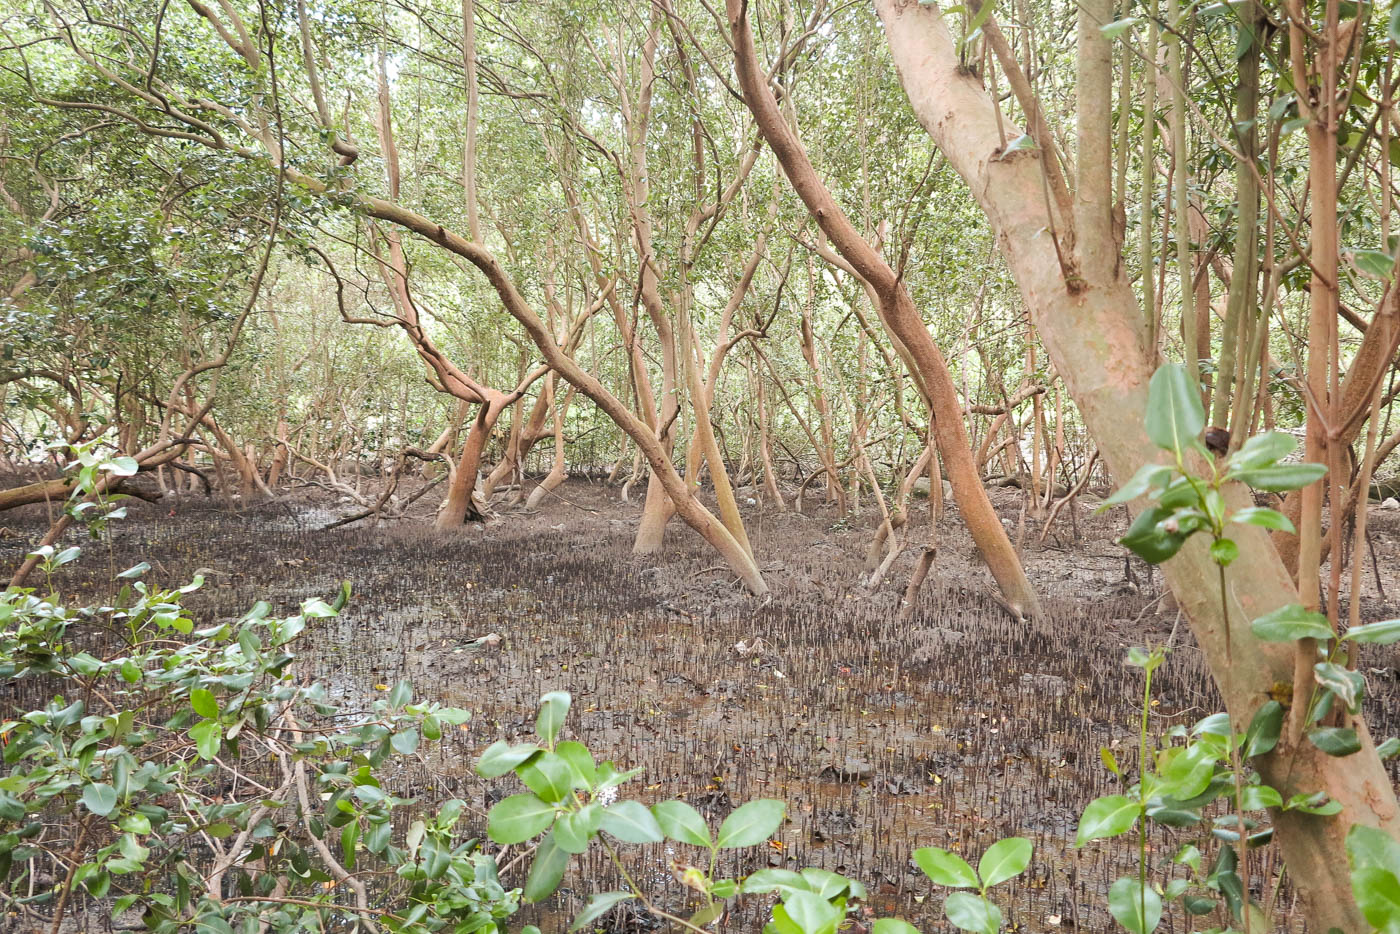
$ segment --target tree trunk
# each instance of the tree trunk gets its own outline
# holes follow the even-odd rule
[[[876,0],[895,64],[915,112],[933,140],[970,187],[992,225],[1041,338],[1114,475],[1122,480],[1161,455],[1143,429],[1148,380],[1154,367],[1145,348],[1143,323],[1131,287],[1112,257],[1085,270],[1085,280],[1069,287],[1049,237],[1038,152],[1003,153],[995,106],[976,78],[962,73],[951,36],[937,8],[905,0]],[[1259,763],[1263,777],[1286,797],[1298,791],[1324,791],[1344,806],[1336,818],[1319,818],[1292,811],[1275,814],[1279,842],[1313,929],[1370,930],[1352,899],[1344,836],[1353,823],[1378,826],[1400,837],[1400,811],[1388,777],[1363,722],[1357,722],[1364,749],[1345,759],[1331,759],[1307,743],[1281,743],[1275,753]],[[1232,664],[1227,664],[1225,621],[1219,603],[1215,566],[1199,536],[1163,567],[1236,722],[1248,722],[1277,682],[1293,682],[1292,648],[1257,642],[1247,621],[1298,599],[1290,578],[1264,533],[1249,529],[1236,534],[1242,555],[1230,568]],[[1246,490],[1230,490],[1233,508],[1248,503]]]
[[[791,183],[830,240],[874,292],[876,308],[892,340],[901,346],[931,415],[932,428],[962,515],[1009,608],[1020,615],[1036,615],[1040,605],[1003,526],[980,482],[961,413],[962,406],[947,366],[903,283],[878,253],[860,236],[818,176],[801,145],[784,120],[757,57],[747,19],[746,0],[727,0],[727,9],[735,46],[736,71],[749,109]]]
[[[476,417],[464,443],[462,453],[450,484],[447,496],[435,522],[436,529],[447,530],[458,528],[470,519],[476,521],[484,517],[475,500],[476,486],[483,452],[496,423],[505,407],[499,398],[479,405]]]

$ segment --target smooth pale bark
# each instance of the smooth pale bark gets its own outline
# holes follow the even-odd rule
[[[991,223],[1042,340],[1115,477],[1130,477],[1142,463],[1163,459],[1142,428],[1152,365],[1145,346],[1144,323],[1131,286],[1111,258],[1089,265],[1081,288],[1068,289],[1048,235],[1038,153],[1024,152],[1003,156],[995,106],[975,77],[961,73],[953,41],[937,7],[908,0],[875,0],[903,86],[921,123],[970,188]],[[1344,838],[1352,823],[1380,827],[1400,838],[1400,814],[1393,789],[1363,722],[1357,721],[1364,749],[1345,759],[1330,759],[1307,743],[1286,743],[1259,764],[1265,780],[1287,795],[1322,790],[1344,806],[1340,815],[1327,819],[1283,811],[1274,817],[1290,878],[1302,897],[1310,924],[1315,929],[1368,930],[1352,899]],[[1257,642],[1247,621],[1298,599],[1289,576],[1263,532],[1246,528],[1236,534],[1242,556],[1228,570],[1233,665],[1227,665],[1226,622],[1221,611],[1216,569],[1200,536],[1163,568],[1233,715],[1244,722],[1266,701],[1275,685],[1293,683],[1291,647]],[[1234,508],[1248,503],[1247,492],[1238,488],[1229,492]]]
[[[1010,608],[1019,615],[1037,615],[1039,602],[977,473],[961,412],[962,406],[947,366],[900,277],[855,229],[815,171],[803,147],[782,116],[757,56],[747,17],[745,0],[727,0],[726,6],[735,50],[736,72],[747,103],[764,138],[783,167],[786,176],[828,238],[874,293],[876,308],[887,331],[907,351],[913,373],[932,416],[931,432],[936,437],[963,519]]]

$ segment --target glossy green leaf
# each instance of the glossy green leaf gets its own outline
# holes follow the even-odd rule
[[[1106,499],[1097,511],[1101,512],[1114,506],[1124,504],[1146,494],[1154,488],[1165,486],[1171,475],[1171,467],[1154,463],[1144,465],[1116,492]]]
[[[117,804],[118,795],[113,787],[104,783],[88,784],[83,790],[81,798],[83,804],[91,812],[100,817],[105,817],[110,814]]]
[[[986,899],[972,893],[959,891],[949,895],[945,901],[944,908],[949,921],[960,929],[981,934],[996,934],[1000,929],[1002,917],[997,905]]]
[[[608,807],[603,813],[600,828],[618,840],[629,843],[641,844],[661,842],[665,837],[654,815],[642,803],[631,800],[622,800]]]
[[[1119,542],[1148,563],[1159,564],[1175,556],[1186,540],[1186,536],[1179,528],[1174,531],[1169,523],[1175,512],[1160,505],[1148,509],[1139,514]]]
[[[1266,431],[1249,437],[1227,461],[1227,472],[1271,466],[1291,454],[1297,446],[1297,441],[1292,435],[1278,431]]]
[[[684,801],[672,799],[659,802],[651,807],[652,812],[662,830],[668,838],[677,842],[708,848],[711,844],[709,829],[705,820],[694,808]]]
[[[567,852],[575,854],[584,852],[601,822],[603,807],[596,803],[592,803],[574,812],[568,812],[558,817],[553,826],[552,832],[557,844]]]
[[[1205,426],[1205,417],[1199,386],[1194,385],[1183,366],[1173,363],[1165,363],[1157,368],[1150,380],[1145,426],[1148,436],[1158,447],[1168,451],[1184,452],[1191,441],[1197,438]]]
[[[583,910],[574,920],[569,929],[571,931],[579,930],[606,914],[618,904],[634,897],[631,892],[623,891],[610,891],[612,892],[598,893],[590,896]]]
[[[763,894],[780,890],[811,890],[808,882],[797,872],[779,868],[765,868],[756,871],[745,878],[741,886],[741,891],[747,894]]]
[[[562,741],[555,746],[554,753],[567,763],[574,775],[574,787],[581,789],[591,787],[596,780],[597,768],[591,753],[583,744],[576,741]]]
[[[1108,901],[1110,913],[1130,934],[1150,934],[1160,923],[1163,908],[1160,896],[1150,887],[1143,887],[1137,878],[1123,877],[1115,881],[1110,888]]]
[[[1292,522],[1282,513],[1267,507],[1248,507],[1230,514],[1230,522],[1293,533],[1297,532]]]
[[[545,744],[553,743],[561,733],[571,702],[571,695],[563,690],[546,693],[541,699],[536,721],[536,733]]]
[[[1111,40],[1116,38],[1129,30],[1139,22],[1138,17],[1128,17],[1107,24],[1100,27],[1100,31],[1106,38]]]
[[[553,804],[561,802],[571,791],[575,775],[574,771],[565,759],[552,752],[546,752],[534,757],[517,767],[516,774],[525,785],[544,801]]]
[[[1352,891],[1357,904],[1369,924],[1383,934],[1397,934],[1400,930],[1400,878],[1394,873],[1378,867],[1367,866],[1353,870],[1351,874]]]
[[[1400,640],[1400,619],[1393,619],[1350,628],[1343,636],[1342,639],[1369,644],[1391,644]]]
[[[1251,629],[1256,638],[1268,642],[1290,642],[1303,638],[1330,639],[1334,635],[1325,615],[1307,610],[1295,603],[1280,608],[1256,619],[1251,624]]]
[[[1255,489],[1271,492],[1285,492],[1299,489],[1319,480],[1326,475],[1327,470],[1324,465],[1305,463],[1284,464],[1235,472],[1232,478],[1244,483]]]
[[[1365,680],[1363,674],[1334,663],[1320,662],[1314,665],[1315,678],[1317,683],[1330,690],[1343,702],[1349,711],[1355,713],[1358,709],[1365,690]]]
[[[1279,702],[1271,700],[1261,706],[1252,719],[1246,733],[1246,737],[1240,754],[1246,759],[1269,753],[1275,748],[1280,737],[1285,711]]]
[[[716,846],[721,849],[753,846],[763,843],[779,830],[784,819],[786,807],[784,802],[773,799],[759,799],[743,805],[731,813],[721,824],[716,839]]]
[[[1281,807],[1284,802],[1278,790],[1266,785],[1247,785],[1242,789],[1240,806],[1243,811],[1250,811]]]
[[[1352,258],[1357,268],[1364,274],[1374,279],[1388,282],[1393,278],[1395,259],[1383,251],[1366,249],[1353,251]]]
[[[919,930],[907,922],[900,919],[884,918],[875,921],[871,930],[872,934],[920,934]]]
[[[983,885],[989,887],[1018,875],[1026,869],[1032,856],[1033,844],[1028,838],[1012,837],[1001,840],[989,847],[980,859],[977,871]]]
[[[924,847],[915,850],[913,856],[917,865],[935,884],[953,888],[981,888],[980,878],[968,863],[959,855],[936,847]]]
[[[517,794],[508,797],[494,805],[488,813],[488,834],[493,841],[505,845],[521,843],[534,838],[548,828],[554,821],[556,812],[554,806],[543,801],[534,794]]]
[[[1111,795],[1097,798],[1087,806],[1081,817],[1077,830],[1075,846],[1079,847],[1092,840],[1120,835],[1131,828],[1139,816],[1140,808],[1138,803],[1124,795]]]
[[[1355,729],[1349,728],[1327,727],[1316,727],[1306,733],[1310,742],[1329,756],[1342,757],[1352,755],[1362,748]]]
[[[190,736],[195,742],[198,755],[205,760],[211,760],[217,756],[221,745],[222,733],[222,726],[217,720],[203,720],[191,726],[188,732]]]
[[[786,894],[782,903],[788,917],[804,934],[834,934],[843,917],[843,912],[829,901],[813,892],[795,890]]]
[[[495,778],[513,771],[516,767],[541,751],[538,746],[531,744],[510,745],[504,741],[497,741],[485,750],[476,765],[476,772],[484,778]]]
[[[559,885],[567,868],[571,855],[558,846],[552,833],[545,836],[537,850],[522,892],[522,899],[527,902],[538,902],[552,895]]]

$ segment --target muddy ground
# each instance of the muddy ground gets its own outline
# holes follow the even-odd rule
[[[1014,622],[992,598],[993,585],[953,507],[940,525],[938,558],[910,623],[900,623],[898,607],[918,549],[908,548],[877,592],[865,590],[863,565],[876,517],[842,518],[821,505],[799,515],[751,506],[744,518],[773,595],[760,601],[744,594],[697,537],[673,521],[663,554],[644,558],[629,553],[641,508],[601,482],[570,480],[536,512],[504,510],[496,521],[444,536],[408,521],[320,530],[353,507],[312,490],[280,502],[234,509],[197,495],[159,504],[134,503],[131,518],[114,525],[112,548],[94,547],[91,562],[119,569],[148,559],[163,583],[180,583],[202,568],[211,580],[191,603],[209,618],[235,617],[260,598],[287,609],[351,580],[356,595],[346,613],[303,639],[304,667],[353,705],[407,676],[421,695],[473,710],[472,722],[445,738],[396,793],[428,800],[460,795],[481,811],[515,787],[513,778],[484,783],[470,769],[475,756],[493,740],[526,736],[540,694],[562,688],[575,696],[568,730],[602,757],[647,770],[629,789],[646,802],[682,795],[718,823],[732,806],[760,796],[787,800],[791,819],[771,846],[741,853],[726,869],[740,874],[762,865],[827,867],[865,881],[881,914],[897,913],[929,932],[944,931],[942,897],[910,862],[914,848],[936,844],[971,857],[1006,834],[1031,837],[1037,848],[1030,872],[997,891],[1011,931],[1111,931],[1104,903],[1108,884],[1130,864],[1126,844],[1071,849],[1078,815],[1086,802],[1119,786],[1099,761],[1102,745],[1131,762],[1141,674],[1122,665],[1126,647],[1175,638],[1175,650],[1159,678],[1153,728],[1195,722],[1219,703],[1188,630],[1161,601],[1161,576],[1114,545],[1122,513],[1095,518],[1085,504],[1061,518],[1042,546],[1039,523],[1022,519],[1022,493],[1011,488],[991,491],[1048,611],[1034,622]],[[1369,524],[1379,571],[1366,568],[1364,621],[1400,616],[1400,512],[1375,509]],[[568,879],[559,903],[526,913],[553,934],[592,892],[618,888],[616,873],[594,847]],[[1396,652],[1368,646],[1371,730],[1380,738],[1400,732]],[[631,848],[633,877],[656,886],[664,905],[684,908],[666,869],[672,847]],[[4,517],[13,535],[0,540],[0,559],[10,568],[45,528],[41,509]],[[1165,865],[1181,837],[1157,834],[1149,858]],[[1162,923],[1164,932],[1193,930],[1178,906]],[[724,930],[758,930],[753,918],[730,918]],[[613,917],[615,931],[641,929],[636,918]],[[911,525],[921,539],[927,507],[920,502]],[[479,648],[472,640],[495,632],[500,644]]]

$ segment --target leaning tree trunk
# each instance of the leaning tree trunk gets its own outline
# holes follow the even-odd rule
[[[449,487],[448,493],[435,524],[438,529],[446,530],[457,528],[469,519],[478,520],[484,517],[474,499],[483,452],[496,423],[505,407],[503,401],[506,397],[491,399],[481,404],[464,444],[461,456]]]
[[[931,432],[937,441],[962,517],[1010,609],[1021,616],[1039,613],[1039,601],[980,480],[961,414],[962,405],[942,354],[933,341],[903,281],[858,232],[827,189],[779,109],[758,58],[747,19],[746,0],[726,0],[735,51],[736,71],[747,104],[759,129],[783,167],[786,176],[828,238],[871,290],[883,325],[905,361],[931,414]]]
[[[1051,239],[1042,183],[1041,154],[1034,150],[1005,153],[995,106],[977,77],[962,69],[950,34],[937,7],[904,0],[875,0],[895,63],[915,113],[940,150],[968,184],[991,223],[1042,340],[1115,477],[1127,478],[1142,464],[1162,457],[1142,427],[1153,362],[1145,344],[1144,324],[1131,286],[1116,260],[1116,251],[1091,258],[1077,281],[1068,282]],[[1344,807],[1337,817],[1321,818],[1292,811],[1273,815],[1291,881],[1301,894],[1312,929],[1370,930],[1352,899],[1344,837],[1353,823],[1379,827],[1400,838],[1400,812],[1388,777],[1363,722],[1357,722],[1364,749],[1344,759],[1329,758],[1307,742],[1283,744],[1260,764],[1264,779],[1287,796],[1300,791],[1324,791]],[[1292,647],[1261,643],[1253,637],[1247,621],[1298,599],[1292,581],[1264,532],[1243,527],[1236,533],[1242,555],[1230,568],[1231,618],[1223,619],[1216,582],[1217,568],[1199,536],[1164,567],[1167,579],[1185,612],[1236,723],[1249,720],[1276,683],[1293,683]],[[1108,225],[1108,204],[1086,204],[1083,190],[1078,193],[1079,220]],[[1230,490],[1235,507],[1248,503],[1247,490]],[[1226,625],[1233,643],[1233,664],[1227,661]],[[1098,115],[1108,126],[1109,112],[1103,107]]]

